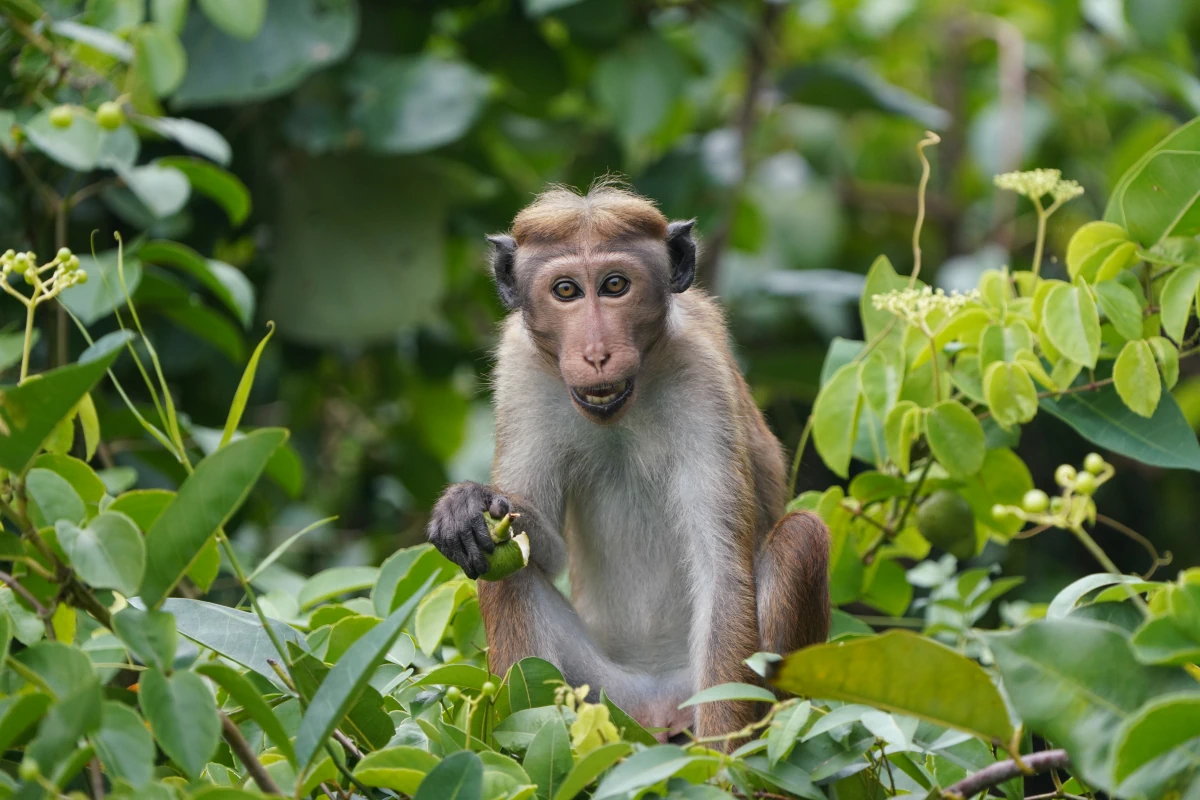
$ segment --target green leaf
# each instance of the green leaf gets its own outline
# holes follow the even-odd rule
[[[1127,340],[1142,338],[1142,307],[1136,295],[1127,287],[1113,279],[1095,284],[1093,288],[1096,293],[1099,308],[1120,335]]]
[[[367,786],[380,787],[411,796],[415,794],[421,782],[439,763],[439,759],[425,750],[410,746],[393,746],[368,754],[354,767],[353,776]]]
[[[1011,741],[1014,730],[1002,698],[984,670],[975,662],[932,640],[910,631],[892,630],[877,636],[810,647],[785,657],[773,683],[794,694],[868,704],[887,711],[905,714],[969,733],[987,740]],[[899,682],[895,676],[903,674],[906,678]]]
[[[269,2],[261,29],[252,41],[230,38],[220,33],[205,14],[190,14],[182,38],[187,50],[189,68],[182,84],[172,98],[179,108],[244,103],[279,96],[298,86],[310,73],[324,68],[343,58],[355,40],[358,27],[357,5],[346,0],[330,3],[319,0],[291,0],[287,3]]]
[[[146,665],[155,667],[165,673],[170,671],[174,662],[177,646],[177,630],[174,615],[164,611],[145,611],[129,605],[113,616],[113,630],[130,651]]]
[[[367,148],[375,152],[400,154],[422,152],[459,140],[466,134],[482,112],[491,87],[489,78],[467,62],[434,55],[402,57],[361,54],[355,58],[349,83],[353,103],[350,112],[351,123],[362,132]]]
[[[108,250],[94,258],[88,255],[79,255],[80,267],[88,276],[88,281],[64,290],[60,296],[61,301],[88,327],[126,305],[126,294],[121,285],[118,267],[118,250]],[[142,278],[141,260],[125,256],[123,267],[125,286],[131,297],[139,286]]]
[[[1019,363],[994,362],[988,369],[984,377],[983,385],[985,397],[994,419],[1002,427],[1007,429],[1029,421],[1035,416],[1038,408],[1037,390],[1025,367]]]
[[[1121,576],[1105,573],[1099,573],[1086,576],[1071,583],[1057,594],[1049,604],[1046,611],[1046,619],[1058,619],[1066,617],[1083,597],[1094,590],[1116,584],[1134,582],[1142,580],[1137,576]]]
[[[140,258],[147,262],[175,267],[197,280],[237,317],[245,328],[252,323],[255,308],[254,290],[242,272],[219,261],[205,259],[199,253],[184,245],[169,240],[152,240],[142,245],[138,252]]]
[[[826,62],[812,62],[787,70],[780,79],[780,88],[791,100],[805,105],[825,107],[848,111],[872,110],[909,118],[928,128],[940,131],[950,123],[950,115],[947,111],[900,87],[890,83],[863,66],[847,62]]]
[[[343,595],[362,591],[373,587],[379,574],[378,567],[336,567],[320,572],[308,579],[300,590],[297,600],[302,611],[306,610],[318,604]]]
[[[483,766],[479,756],[472,752],[463,750],[448,756],[425,777],[414,796],[414,800],[480,800],[482,794]]]
[[[267,12],[267,0],[198,0],[201,10],[216,26],[229,35],[244,40],[251,40],[256,36],[262,27]]]
[[[1066,748],[1080,777],[1097,789],[1112,792],[1110,753],[1116,733],[1124,722],[1133,717],[1147,701],[1172,691],[1194,689],[1196,684],[1181,671],[1167,668],[1143,666],[1135,661],[1124,632],[1108,624],[1084,619],[1068,618],[1033,622],[1013,632],[983,634],[1003,677],[1007,693],[1021,719],[1030,729]]]
[[[273,549],[255,568],[246,579],[251,582],[283,555],[298,540],[309,533],[337,519],[337,517],[328,517],[309,524],[290,536]],[[268,472],[271,467],[268,463]]]
[[[1094,221],[1081,226],[1072,236],[1067,248],[1066,259],[1069,274],[1072,280],[1079,276],[1088,281],[1093,281],[1102,263],[1115,248],[1128,241],[1127,233],[1121,226],[1110,222]]]
[[[1162,395],[1161,381],[1153,353],[1148,342],[1141,339],[1127,342],[1121,351],[1113,367],[1113,375],[1115,388],[1122,401],[1133,411],[1144,418],[1152,418]]]
[[[464,579],[441,584],[422,600],[415,615],[415,640],[420,648],[427,656],[432,654],[441,642],[455,612],[465,599],[474,596],[475,590],[473,583]]]
[[[23,474],[58,423],[72,411],[83,396],[89,392],[117,357],[118,350],[96,352],[95,360],[59,368],[35,377],[21,385],[0,387],[0,466],[16,474]]]
[[[81,172],[88,172],[96,169],[99,164],[102,144],[102,130],[94,119],[76,111],[71,125],[65,128],[57,128],[49,119],[51,109],[44,109],[25,124],[23,130],[30,143],[47,156],[67,168]]]
[[[563,675],[556,666],[545,660],[534,657],[527,657],[513,665],[509,672],[507,680],[509,707],[514,712],[536,707],[555,705],[555,688],[564,681]]]
[[[223,166],[228,166],[232,156],[230,146],[221,134],[209,126],[191,119],[163,117],[145,117],[140,119],[139,123],[162,136],[172,139],[187,149],[206,157]],[[167,162],[171,165],[180,168],[177,163]],[[174,2],[185,2],[188,0],[170,0]],[[192,187],[202,191],[194,182]]]
[[[144,787],[152,779],[156,752],[153,738],[139,715],[126,705],[113,701],[107,701],[102,704],[101,726],[91,738],[105,772],[111,778],[124,780],[136,788]]]
[[[553,800],[573,800],[616,762],[633,752],[633,746],[627,742],[616,742],[604,745],[583,755],[563,780],[553,796]]]
[[[214,661],[196,666],[196,672],[212,680],[224,689],[234,702],[239,703],[270,739],[273,744],[288,760],[292,765],[296,767],[296,757],[290,740],[281,722],[263,698],[261,692],[246,677],[227,665]]]
[[[70,456],[55,454],[43,454],[35,459],[33,467],[53,471],[66,480],[89,509],[95,510],[107,491],[104,483],[86,462]]]
[[[171,156],[158,159],[156,163],[163,167],[177,170],[185,176],[192,189],[207,196],[221,206],[234,226],[240,226],[249,215],[252,205],[249,191],[243,182],[234,174],[216,165],[200,159],[182,156]]]
[[[1179,349],[1169,340],[1160,336],[1154,336],[1146,340],[1153,354],[1157,366],[1167,390],[1170,391],[1177,384],[1179,376]]]
[[[1200,660],[1200,641],[1185,635],[1170,617],[1156,617],[1148,620],[1135,631],[1131,639],[1131,646],[1138,661],[1144,664],[1179,666]]]
[[[79,43],[90,49],[113,57],[122,62],[127,63],[133,59],[134,50],[125,40],[105,29],[68,20],[53,21],[50,26],[54,33]]]
[[[184,208],[190,195],[190,186],[186,176],[179,170],[156,163],[132,168],[118,168],[118,173],[128,188],[155,218],[160,219],[172,216]]]
[[[813,438],[816,448],[831,471],[843,478],[847,477],[852,450],[857,431],[862,399],[859,389],[858,364],[850,363],[838,369],[820,391],[813,409]]]
[[[1104,259],[1097,270],[1095,278],[1097,282],[1106,282],[1116,278],[1125,270],[1139,262],[1137,243],[1131,242],[1124,242],[1115,247]]]
[[[295,743],[297,762],[302,769],[307,768],[318,751],[368,683],[372,674],[400,633],[401,626],[416,605],[422,591],[409,600],[351,646],[345,655],[331,670],[310,702],[301,722]]]
[[[658,745],[637,753],[612,770],[601,782],[591,800],[597,800],[627,796],[626,792],[635,795],[641,791],[669,778],[704,757],[689,754],[680,747],[673,745]]]
[[[659,35],[644,33],[626,40],[620,48],[611,49],[596,64],[592,72],[592,88],[598,106],[611,122],[622,143],[628,148],[652,136],[668,120],[672,110],[681,100],[680,94],[687,78],[687,64],[671,45]]]
[[[543,800],[553,800],[556,792],[574,764],[571,752],[571,741],[566,727],[561,718],[555,718],[544,724],[534,737],[527,750],[523,762],[524,768],[537,787],[537,797]]]
[[[129,597],[137,593],[146,569],[147,555],[141,534],[132,520],[119,512],[105,511],[93,518],[82,528],[67,520],[59,520],[55,526],[58,541],[75,572],[85,581],[94,587],[114,589]]]
[[[1200,766],[1200,756],[1193,740],[1200,736],[1200,695],[1190,694],[1164,696],[1148,704],[1126,722],[1115,738],[1113,779],[1118,786],[1138,770],[1159,758],[1172,752],[1185,758],[1193,767]]]
[[[725,683],[710,687],[699,692],[680,704],[680,708],[704,703],[739,700],[774,703],[776,699],[774,693],[767,689],[749,684],[735,683]]]
[[[772,768],[790,754],[811,715],[812,708],[811,702],[807,701],[780,712],[772,722],[767,736],[768,742],[768,762]],[[868,627],[865,633],[869,634],[872,630]]]
[[[150,608],[159,605],[174,587],[215,532],[231,518],[250,492],[270,457],[287,438],[287,431],[279,429],[265,429],[253,432],[202,460],[180,488],[177,494],[146,534],[147,569],[142,588],[142,598]]]
[[[654,737],[626,712],[614,703],[608,696],[602,687],[599,700],[608,707],[612,721],[621,733],[624,740],[651,746],[657,743]]]
[[[1144,165],[1125,190],[1122,205],[1130,235],[1147,247],[1152,247],[1170,236],[1194,236],[1200,232],[1200,207],[1196,204],[1200,196],[1200,152],[1187,152],[1159,149]]]
[[[189,0],[150,0],[150,18],[154,22],[177,34],[181,32],[188,13]]]
[[[55,525],[58,521],[63,520],[73,524],[80,523],[86,518],[87,512],[84,502],[72,485],[64,477],[48,469],[35,467],[29,471],[26,477],[26,493],[29,500],[29,509],[30,517],[36,527],[41,528]]]
[[[1045,300],[1042,325],[1045,332],[1056,349],[1073,362],[1094,368],[1100,351],[1101,330],[1096,307],[1086,286],[1063,285],[1054,286]]]
[[[927,439],[934,456],[954,478],[964,478],[974,474],[982,467],[986,451],[986,438],[981,425],[973,413],[957,400],[946,400],[934,406],[930,411],[926,420]]]
[[[458,568],[444,557],[430,543],[400,550],[381,565],[378,581],[372,591],[372,602],[377,616],[385,617],[396,607],[413,595],[424,582],[432,576],[436,585],[451,579],[458,572]]]
[[[49,695],[39,692],[14,695],[0,699],[0,749],[7,751],[16,740],[40,721],[53,701]]]
[[[1175,342],[1182,342],[1187,324],[1197,298],[1197,291],[1200,286],[1200,266],[1186,265],[1175,269],[1163,286],[1161,294],[1161,317],[1163,329]]]
[[[521,710],[513,713],[503,719],[495,728],[493,733],[496,744],[508,751],[523,754],[527,749],[535,736],[549,721],[562,717],[567,725],[574,721],[576,715],[565,708],[551,705]],[[619,729],[621,724],[614,719]],[[655,742],[651,736],[650,743]]]
[[[135,51],[135,67],[139,76],[143,78],[156,97],[164,97],[173,93],[181,84],[188,70],[188,58],[180,39],[171,30],[154,23],[139,25],[132,34]]]
[[[143,672],[139,681],[139,696],[141,707],[164,753],[192,779],[197,779],[215,752],[219,743],[221,726],[215,701],[203,679],[195,673],[182,671],[169,678],[156,669],[152,668]]]
[[[273,681],[279,678],[266,660],[278,658],[271,641],[256,615],[208,602],[171,597],[164,602],[162,608],[174,616],[178,632],[187,638]],[[272,628],[280,642],[303,645],[304,639],[294,628],[279,621],[270,620]]]

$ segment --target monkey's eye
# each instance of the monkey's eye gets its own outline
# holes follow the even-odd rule
[[[576,283],[570,280],[563,280],[557,282],[553,285],[552,290],[553,294],[560,300],[572,300],[582,296],[582,291]]]
[[[629,280],[623,275],[615,274],[607,277],[602,284],[602,293],[611,296],[618,296],[624,294],[630,284]]]

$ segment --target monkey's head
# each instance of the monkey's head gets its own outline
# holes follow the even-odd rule
[[[519,311],[539,350],[554,363],[576,408],[593,422],[613,422],[634,400],[638,374],[643,360],[665,329],[671,294],[685,291],[693,283],[697,250],[692,234],[693,221],[669,222],[650,201],[613,185],[599,184],[583,196],[562,188],[549,189],[516,217],[511,234],[491,236],[493,270],[501,298],[509,309]]]

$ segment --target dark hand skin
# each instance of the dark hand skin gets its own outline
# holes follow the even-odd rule
[[[462,568],[468,578],[476,579],[490,568],[488,557],[495,547],[482,515],[486,510],[493,519],[499,520],[509,513],[511,505],[506,497],[487,486],[473,482],[462,482],[449,487],[434,506],[427,529],[428,538],[446,558]]]

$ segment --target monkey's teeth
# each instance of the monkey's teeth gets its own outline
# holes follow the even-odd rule
[[[583,396],[586,402],[590,404],[600,406],[607,405],[617,399],[626,389],[628,382],[627,380],[614,385],[599,387],[593,387],[591,391],[584,391]],[[610,390],[604,394],[599,394],[593,393],[597,390]]]

